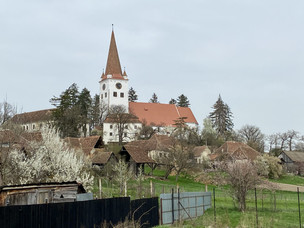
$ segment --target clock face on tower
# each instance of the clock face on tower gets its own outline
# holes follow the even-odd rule
[[[120,83],[116,83],[116,87],[117,89],[121,89],[122,88],[122,84]]]
[[[106,86],[107,85],[103,84],[102,89],[105,90]]]

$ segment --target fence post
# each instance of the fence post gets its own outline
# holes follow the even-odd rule
[[[205,184],[205,192],[208,192],[208,186],[209,185]]]
[[[152,198],[153,196],[153,184],[151,179],[150,181],[150,192]]]
[[[264,197],[263,192],[263,188],[262,191],[262,212],[263,210],[263,195]]]
[[[274,192],[274,211],[276,211],[276,192]]]
[[[215,188],[213,188],[213,192],[214,204],[214,217],[215,227],[216,225],[216,210],[215,197]]]
[[[179,188],[177,189],[178,193],[178,220],[180,221],[181,220],[180,213],[180,192]]]
[[[172,207],[172,225],[174,222],[174,188],[172,188],[172,195],[171,193],[172,197],[172,201],[171,199]]]
[[[257,202],[257,198],[256,187],[255,190],[255,200],[256,214],[256,224],[257,228],[259,227],[258,224],[258,213]]]
[[[162,201],[162,197],[160,200],[160,213],[161,225],[163,225],[163,212]]]
[[[102,189],[101,178],[99,178],[99,199],[103,198],[102,197]]]
[[[298,203],[299,217],[299,224],[300,226],[299,227],[301,228],[301,217],[300,204],[299,188],[300,187],[297,187],[298,199]]]

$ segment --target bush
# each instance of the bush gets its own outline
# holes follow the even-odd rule
[[[256,158],[255,163],[259,175],[267,177],[271,179],[276,179],[280,177],[282,175],[283,171],[281,164],[279,164],[280,160],[279,158],[273,156],[267,155],[269,154],[265,154]]]

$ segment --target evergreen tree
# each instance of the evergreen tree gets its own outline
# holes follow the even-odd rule
[[[183,94],[181,94],[177,99],[177,106],[182,107],[189,107],[190,105],[188,98]]]
[[[170,99],[169,104],[176,104],[177,102],[175,99],[171,98],[171,101]]]
[[[90,121],[89,122],[90,113],[91,109],[92,101],[90,94],[90,92],[88,89],[84,88],[79,95],[77,105],[79,106],[80,116],[80,122],[79,124],[81,127],[85,137],[86,137],[89,129],[87,129],[87,125]]]
[[[215,129],[219,137],[220,136],[226,138],[227,135],[232,133],[233,127],[234,125],[232,121],[233,116],[228,105],[223,102],[220,95],[219,94],[219,98],[213,106],[214,111],[209,114],[209,118],[211,119],[213,128]]]
[[[95,95],[92,101],[91,112],[91,116],[90,114],[91,120],[91,127],[94,128],[95,126],[99,126],[101,125],[101,121],[100,98],[98,94],[95,94]]]
[[[136,102],[138,99],[138,97],[135,90],[131,87],[129,90],[128,94],[128,98],[129,102]]]
[[[87,123],[89,123],[89,119],[91,111],[92,100],[91,99],[89,89],[88,91],[85,87],[80,94],[77,86],[74,82],[70,87],[63,92],[59,97],[54,97],[49,101],[57,108],[52,112],[54,124],[60,131],[62,137],[79,137],[81,132],[80,128],[86,137],[87,134]]]
[[[157,95],[154,93],[153,93],[152,97],[149,102],[152,103],[159,103]]]

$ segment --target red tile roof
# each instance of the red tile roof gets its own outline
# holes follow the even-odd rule
[[[145,122],[149,125],[160,126],[174,126],[176,120],[182,117],[186,117],[185,122],[188,123],[193,123],[198,124],[190,108],[186,107],[177,107],[176,105],[172,104],[149,103],[133,102],[129,102],[129,111],[138,117],[140,121]]]

